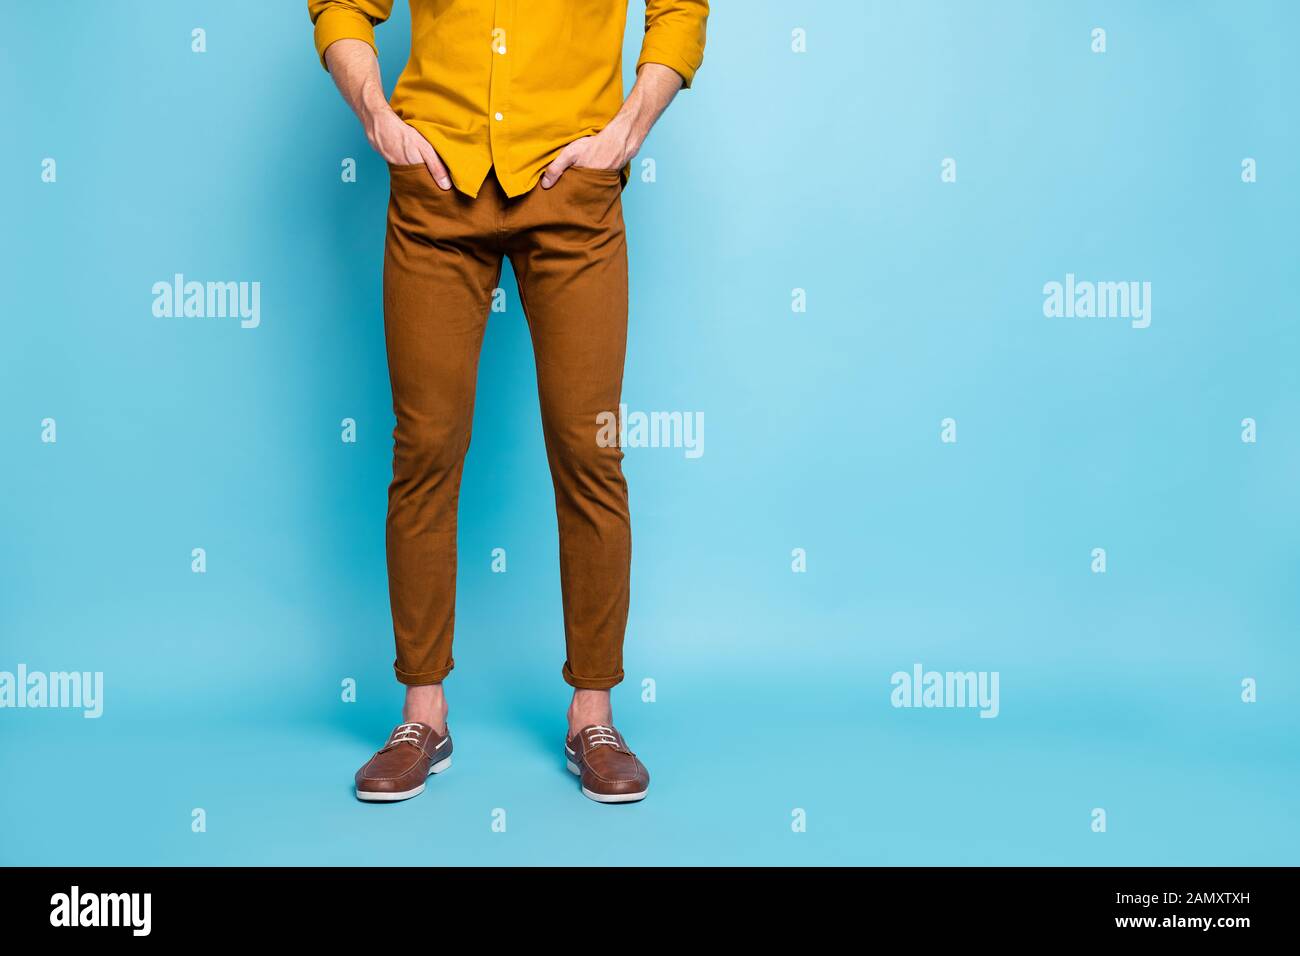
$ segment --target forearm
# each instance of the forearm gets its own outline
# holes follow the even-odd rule
[[[635,84],[619,111],[602,132],[622,149],[624,163],[638,153],[653,126],[683,85],[682,77],[670,67],[657,63],[644,63],[638,72]]]
[[[342,96],[369,131],[375,116],[391,111],[383,92],[379,62],[372,47],[362,40],[347,38],[332,43],[325,52],[325,61],[330,74]]]
[[[450,188],[451,182],[447,169],[431,145],[414,129],[405,123],[389,105],[384,95],[379,64],[373,48],[363,40],[343,37],[326,47],[324,59],[331,76],[343,97],[359,119],[371,145],[388,163],[397,164],[425,163],[439,186],[444,189]]]

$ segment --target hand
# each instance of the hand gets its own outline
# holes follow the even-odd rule
[[[631,147],[626,134],[618,123],[612,122],[594,136],[583,137],[570,143],[543,172],[541,184],[544,189],[550,189],[568,168],[572,166],[603,170],[621,169],[637,151]]]
[[[445,190],[450,189],[452,184],[447,169],[430,143],[415,129],[400,119],[386,103],[380,108],[366,112],[363,122],[366,134],[373,148],[388,162],[395,165],[408,165],[423,162],[439,187]]]

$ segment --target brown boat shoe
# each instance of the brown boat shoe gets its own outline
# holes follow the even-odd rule
[[[416,722],[408,722],[397,725],[387,742],[355,775],[356,796],[361,801],[388,802],[404,800],[416,796],[424,790],[428,776],[442,772],[451,766],[452,742],[449,733],[441,735],[429,725]]]
[[[593,800],[604,803],[638,802],[646,796],[650,777],[645,766],[627,746],[623,737],[613,726],[593,725],[584,728],[566,741],[566,754],[568,770],[581,777],[582,793]]]

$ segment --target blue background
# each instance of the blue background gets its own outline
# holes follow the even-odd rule
[[[461,507],[457,670],[448,683],[457,764],[416,801],[375,808],[353,800],[350,777],[399,718],[382,544],[392,425],[379,303],[387,173],[316,61],[304,2],[48,2],[10,8],[0,46],[7,147],[0,151],[4,309],[0,420],[0,669],[104,671],[105,716],[62,710],[0,710],[0,861],[5,863],[1280,864],[1297,862],[1297,533],[1300,529],[1296,295],[1298,7],[1280,2],[715,2],[704,66],[645,144],[659,178],[627,188],[633,307],[624,399],[631,409],[703,411],[706,454],[632,448],[626,461],[634,520],[633,607],[616,719],[654,774],[646,802],[614,809],[583,800],[560,755],[566,700],[554,512],[541,438],[531,351],[512,278],[507,312],[490,318]],[[919,662],[928,669],[1000,671],[1002,714],[891,708],[889,675]],[[1153,322],[1043,318],[1042,285],[1066,276],[1153,282]],[[151,284],[179,272],[192,279],[261,281],[262,323],[153,317]],[[406,58],[410,21],[403,3],[377,34],[389,90]],[[640,40],[641,3],[631,4],[625,59],[628,82]],[[508,574],[490,573],[492,548],[508,550]],[[1107,548],[1109,572],[1090,573],[1092,548]],[[342,158],[358,159],[359,182],[340,182]],[[1259,443],[1240,441],[1242,418],[1259,421]],[[191,28],[206,28],[208,53],[190,52]],[[1241,182],[1242,158],[1258,159],[1259,182]],[[40,442],[42,418],[58,420],[57,444]],[[190,573],[193,547],[207,549],[207,574]],[[357,419],[358,443],[340,442],[342,418]],[[807,549],[808,573],[791,573],[791,549]],[[1240,701],[1244,677],[1258,680],[1259,703]],[[808,30],[808,53],[790,52],[793,28]],[[40,182],[43,158],[58,160],[58,183]],[[791,289],[807,289],[808,312],[791,313]],[[939,181],[944,157],[958,160],[958,182]],[[945,417],[957,419],[958,443],[939,442]],[[1091,832],[1092,808],[1107,809],[1108,832]],[[358,680],[358,702],[339,699],[345,677]],[[207,811],[207,833],[190,832],[194,807]],[[1096,26],[1107,29],[1107,53],[1089,49]],[[807,833],[791,832],[792,809],[807,811]],[[491,832],[493,809],[507,810],[507,832]]]

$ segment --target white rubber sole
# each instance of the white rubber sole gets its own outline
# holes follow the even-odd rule
[[[644,790],[639,792],[619,794],[602,794],[596,793],[583,786],[582,793],[593,801],[604,803],[624,803],[640,801],[646,797],[648,790]],[[566,758],[568,771],[581,777],[581,769],[574,761]]]
[[[357,790],[356,797],[360,800],[368,802],[393,802],[405,800],[418,795],[424,791],[427,783],[422,783],[417,787],[408,791],[394,792],[365,791]],[[427,775],[432,775],[440,773],[450,768],[452,761],[452,755],[431,765]]]

